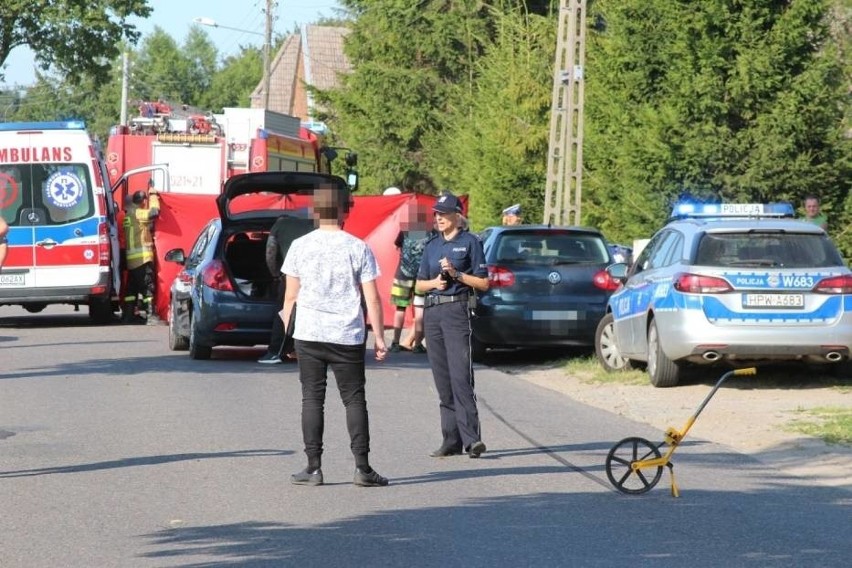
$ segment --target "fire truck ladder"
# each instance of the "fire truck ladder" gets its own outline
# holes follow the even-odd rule
[[[544,223],[558,225],[580,225],[581,214],[583,119],[585,40],[585,0],[561,0],[559,12],[558,33],[554,67],[554,72],[544,213]]]

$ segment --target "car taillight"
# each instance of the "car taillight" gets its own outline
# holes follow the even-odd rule
[[[605,270],[600,270],[593,275],[593,283],[595,287],[608,291],[615,291],[620,287],[621,283],[615,279]]]
[[[110,266],[111,251],[109,233],[109,228],[107,223],[99,223],[98,230],[99,239],[98,240],[99,266]]]
[[[675,290],[685,293],[704,294],[715,294],[724,293],[732,291],[731,285],[725,280],[721,278],[691,274],[680,274],[675,277],[674,286]]]
[[[515,277],[512,271],[506,268],[498,266],[493,266],[489,265],[488,269],[489,287],[494,288],[509,287],[514,285],[515,281]]]
[[[217,260],[213,260],[203,269],[202,276],[202,282],[210,288],[223,291],[233,291],[233,287],[221,261]]]
[[[816,293],[831,294],[852,294],[852,275],[844,275],[840,276],[825,278],[818,282],[812,291]]]

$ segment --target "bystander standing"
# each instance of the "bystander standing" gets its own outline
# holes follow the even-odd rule
[[[814,195],[808,195],[804,200],[805,215],[804,220],[819,226],[824,230],[827,230],[827,218],[820,210],[820,201],[818,197]]]
[[[314,206],[318,228],[293,242],[282,266],[287,281],[282,316],[286,326],[297,303],[294,337],[302,389],[302,411],[301,420],[307,465],[305,469],[291,476],[292,484],[317,486],[324,483],[321,461],[323,449],[324,413],[328,368],[332,368],[345,409],[351,449],[356,465],[353,481],[355,485],[369,487],[388,485],[388,480],[372,469],[369,461],[370,439],[365,387],[366,328],[364,305],[373,329],[376,361],[384,361],[386,354],[382,309],[376,281],[380,273],[374,255],[366,243],[342,230],[342,223],[350,205],[342,189],[329,186],[315,191]]]

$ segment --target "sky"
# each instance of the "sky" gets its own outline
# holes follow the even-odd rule
[[[132,21],[144,37],[158,25],[181,45],[195,18],[208,18],[214,20],[220,27],[202,27],[223,57],[237,52],[242,44],[262,46],[265,23],[265,0],[147,0],[153,10],[151,16],[144,20],[136,18]],[[341,7],[336,0],[278,0],[274,14],[273,35],[290,33],[297,25],[312,23],[323,17],[336,17],[335,9]],[[4,69],[5,80],[0,84],[26,86],[35,82],[34,58],[32,51],[25,47],[19,47],[11,52]],[[249,33],[225,28],[221,26],[257,32]]]

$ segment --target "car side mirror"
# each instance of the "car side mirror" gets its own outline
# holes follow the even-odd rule
[[[164,260],[170,262],[174,262],[181,265],[185,265],[186,259],[185,254],[183,250],[179,248],[168,250],[168,252],[164,255]]]
[[[622,282],[626,280],[629,267],[627,263],[615,263],[607,268],[606,270],[610,275],[613,278]]]

